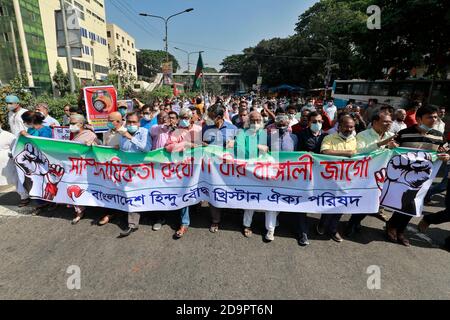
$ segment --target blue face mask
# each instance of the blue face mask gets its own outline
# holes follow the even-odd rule
[[[107,125],[108,128],[112,130],[116,128],[115,127],[113,123],[112,122],[108,122]]]
[[[122,115],[122,117],[126,115],[127,111],[127,109],[122,108],[117,111]]]
[[[185,128],[189,127],[190,123],[190,121],[185,119],[181,119],[183,120],[180,120],[179,125],[180,127]]]
[[[433,129],[431,128],[430,128],[427,126],[423,124],[422,124],[419,126],[423,131],[428,132]]]
[[[131,126],[127,126],[127,131],[131,134],[133,134],[137,132],[139,128],[139,127],[135,125],[129,125]]]
[[[315,133],[319,132],[322,128],[322,123],[312,123],[310,127],[311,131]]]

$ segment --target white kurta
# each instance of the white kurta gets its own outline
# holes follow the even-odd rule
[[[9,158],[9,154],[16,138],[14,135],[9,132],[0,129],[0,186],[9,185],[16,185],[17,181],[17,174],[15,165],[13,160]]]

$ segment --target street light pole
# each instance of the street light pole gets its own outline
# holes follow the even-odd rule
[[[190,12],[194,10],[193,8],[190,8],[183,11],[172,15],[166,18],[162,17],[163,16],[152,15],[144,13],[140,13],[139,15],[141,16],[150,17],[161,19],[164,21],[165,25],[165,40],[164,38],[165,44],[166,58],[166,62],[169,62],[168,47],[168,23],[170,19],[178,15],[185,13]]]
[[[326,68],[327,73],[326,74],[324,83],[325,87],[324,94],[324,101],[326,100],[327,96],[327,91],[329,84],[331,74],[332,60],[332,48],[330,44],[329,47],[330,48],[325,47],[323,44],[319,43],[316,43],[324,49],[327,55],[327,59],[325,68]]]

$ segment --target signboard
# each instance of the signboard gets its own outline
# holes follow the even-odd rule
[[[65,126],[56,126],[52,127],[52,137],[55,139],[60,140],[64,140],[69,141],[70,139],[71,131],[70,133],[70,128]]]
[[[170,62],[165,62],[162,64],[163,82],[164,85],[172,85],[173,83],[173,68],[171,60]]]
[[[85,103],[86,107],[87,117],[88,123],[92,125],[96,132],[104,132],[108,131],[107,123],[109,114],[118,110],[117,105],[117,94],[115,88],[112,86],[100,86],[96,87],[85,87],[83,90]]]

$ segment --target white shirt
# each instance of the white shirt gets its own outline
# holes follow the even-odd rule
[[[9,158],[9,154],[16,138],[13,134],[7,131],[0,129],[0,186],[9,185],[15,185],[17,181],[17,173],[14,162],[13,160]]]
[[[324,108],[325,111],[328,115],[331,121],[333,121],[335,118],[337,111],[337,107],[333,104],[332,106],[328,106],[328,103]]]
[[[400,131],[407,128],[407,125],[403,122],[393,121],[393,122],[389,131],[395,135],[396,134]]]
[[[55,119],[49,115],[47,115],[43,122],[44,127],[45,126],[49,126],[54,124],[56,126],[60,126],[60,123]]]
[[[20,132],[23,131],[27,131],[27,130],[21,117],[27,110],[23,108],[18,108],[20,109],[16,112],[9,111],[8,116],[8,120],[11,133],[15,136],[19,136]]]
[[[440,119],[438,119],[438,122],[433,126],[433,130],[434,129],[443,133],[445,132],[445,122]]]

